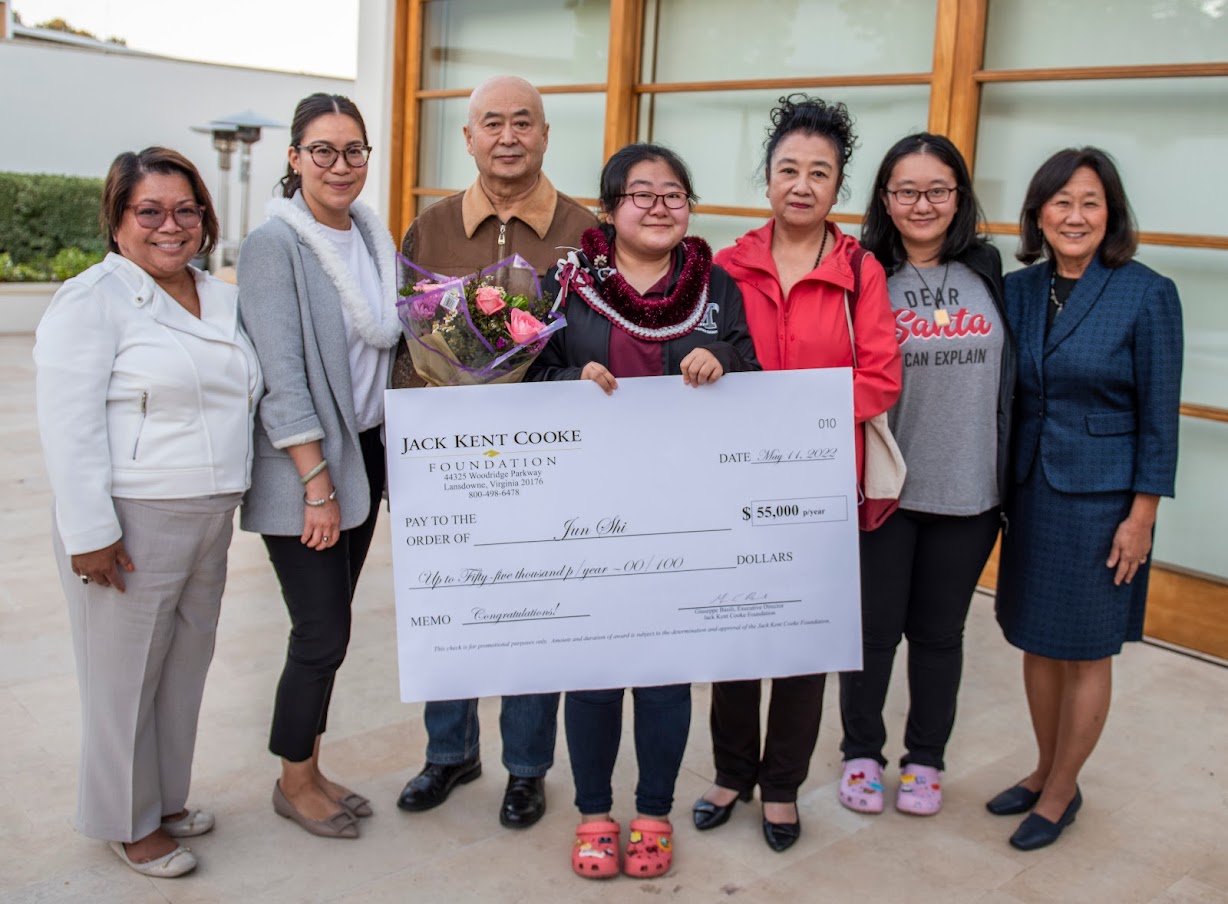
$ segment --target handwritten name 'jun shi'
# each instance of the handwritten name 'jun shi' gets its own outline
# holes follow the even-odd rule
[[[402,437],[402,455],[414,452],[488,448],[511,446],[548,446],[581,442],[581,431],[577,429],[560,430],[523,430],[513,433],[471,434],[454,434],[449,436]]]

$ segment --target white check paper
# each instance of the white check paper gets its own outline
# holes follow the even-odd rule
[[[861,638],[851,371],[845,368],[727,375],[712,386],[686,387],[680,377],[622,379],[611,397],[590,381],[393,390],[386,394],[386,423],[401,694],[405,701],[807,674],[861,668]]]

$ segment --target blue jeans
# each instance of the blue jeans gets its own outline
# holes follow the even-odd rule
[[[543,777],[553,764],[557,727],[558,693],[506,696],[502,698],[500,724],[503,746],[503,764],[511,775],[519,777]],[[427,702],[425,706],[425,723],[428,735],[426,758],[428,762],[441,765],[453,765],[476,758],[479,753],[478,699]]]
[[[690,684],[633,688],[634,733],[639,776],[636,789],[636,809],[645,816],[666,817],[672,809],[674,790],[688,736],[691,714]],[[566,736],[576,790],[575,804],[582,815],[608,814],[613,806],[611,780],[621,738],[624,688],[567,692],[564,706]]]

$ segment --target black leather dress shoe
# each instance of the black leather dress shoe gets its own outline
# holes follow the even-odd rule
[[[801,833],[800,815],[796,823],[773,823],[763,818],[763,830],[765,841],[771,849],[777,852],[782,852],[788,849],[799,839]]]
[[[741,791],[735,800],[724,806],[718,805],[701,797],[693,806],[692,814],[695,828],[702,831],[716,828],[727,822],[738,800],[749,802],[753,796],[753,791]]]
[[[1048,846],[1059,838],[1064,828],[1072,823],[1082,804],[1081,791],[1076,787],[1075,795],[1057,823],[1052,822],[1036,813],[1029,814],[1014,833],[1009,840],[1011,845],[1019,850],[1030,851]]]
[[[521,777],[509,775],[509,779],[501,805],[499,819],[502,826],[510,828],[527,828],[541,819],[546,809],[544,777]]]
[[[414,812],[428,810],[437,806],[445,801],[455,785],[471,782],[481,775],[480,759],[475,758],[458,764],[446,765],[427,763],[421,772],[407,783],[398,798],[397,805],[401,809]]]
[[[1021,785],[1015,785],[1003,791],[986,803],[987,810],[994,815],[1001,816],[1016,815],[1027,812],[1033,808],[1039,799],[1040,791],[1032,791]]]

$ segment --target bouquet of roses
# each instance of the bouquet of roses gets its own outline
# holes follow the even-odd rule
[[[446,277],[426,271],[403,259],[409,272],[421,278],[401,288],[397,307],[415,370],[430,385],[469,385],[502,382],[518,382],[545,345],[550,334],[565,326],[564,316],[553,308],[553,298],[543,297],[535,269],[517,254],[466,277]]]

